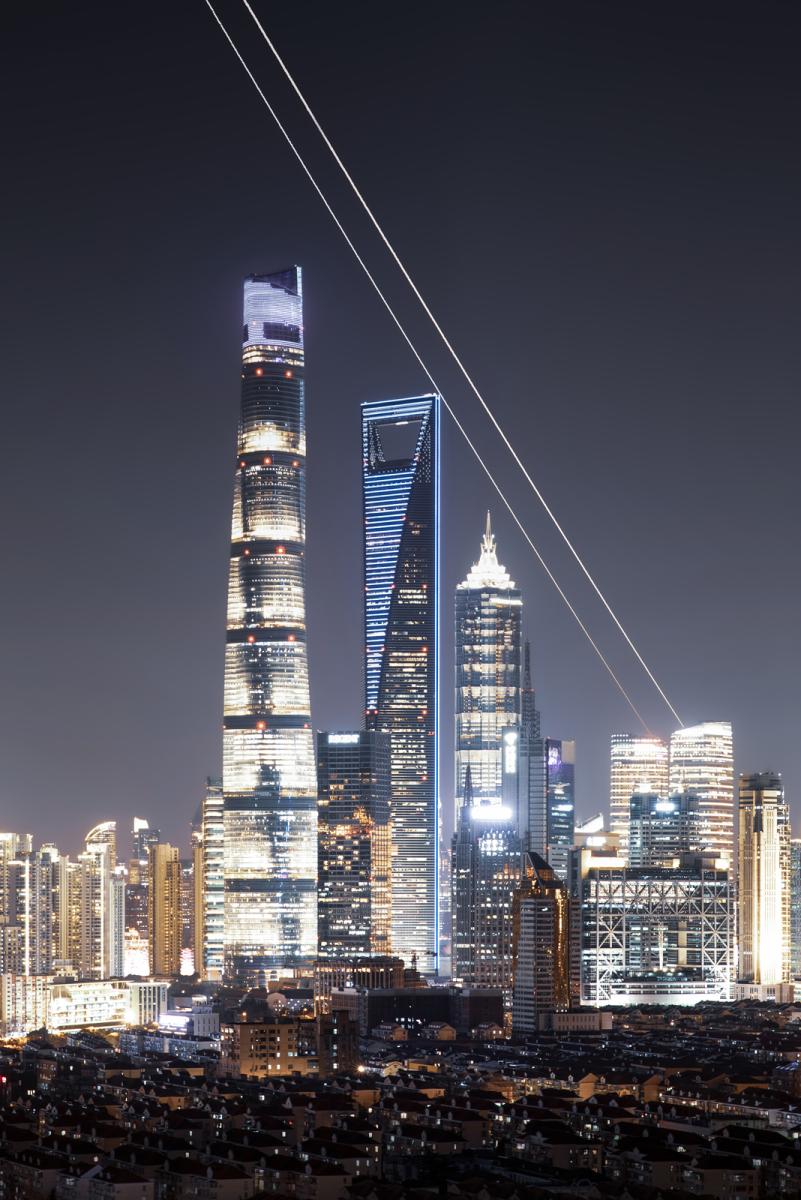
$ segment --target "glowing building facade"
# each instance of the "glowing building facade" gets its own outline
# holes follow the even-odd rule
[[[489,512],[479,557],[455,592],[455,773],[457,818],[451,857],[452,879],[453,977],[470,987],[501,987],[507,1006],[511,1006],[513,971],[513,897],[521,878],[522,854],[521,829],[525,819],[519,808],[522,690],[521,595],[506,569],[499,563]]]
[[[707,722],[694,726],[681,729],[672,734],[670,741],[669,794],[691,791],[699,797],[699,814],[706,848],[734,865],[734,780],[732,728],[730,722]]]
[[[801,978],[801,839],[791,839],[790,853],[791,873],[790,889],[791,959],[792,977],[797,980]]]
[[[294,267],[274,274],[251,276],[245,281],[241,410],[237,444],[228,601],[225,672],[223,767],[225,855],[225,966],[227,974],[258,982],[293,970],[308,968],[316,955],[316,776],[310,714],[305,612],[305,465],[304,356],[301,270]]]
[[[222,978],[224,955],[224,804],[222,784],[220,780],[208,778],[202,807],[201,828],[201,884],[198,898],[200,917],[197,923],[201,948],[195,966],[202,978],[216,980]]]
[[[511,1007],[514,967],[513,922],[515,897],[521,878],[523,844],[513,815],[504,813],[504,806],[497,803],[479,803],[472,795],[470,769],[468,765],[464,797],[459,809],[452,847],[453,976],[456,981],[468,987],[501,988],[506,1007]]]
[[[318,733],[318,926],[319,958],[325,960],[388,955],[391,947],[391,895],[390,740],[387,734],[366,731]]]
[[[456,736],[455,785],[457,810],[464,794],[466,774],[469,766],[474,804],[501,804],[504,782],[503,736],[508,729],[519,730],[521,723],[521,680],[522,650],[521,627],[522,598],[507,570],[499,564],[488,512],[480,557],[457,588],[455,598],[455,668]]]
[[[165,843],[157,843],[150,847],[148,897],[150,964],[151,974],[161,976],[174,976],[179,974],[181,963],[181,865],[178,848]]]
[[[515,1036],[536,1033],[538,1029],[538,1017],[541,1012],[567,1009],[570,1005],[569,964],[569,905],[567,888],[545,861],[537,854],[527,854],[524,859],[523,877],[514,901],[514,983],[512,1021]]]
[[[740,776],[738,814],[738,887],[739,979],[761,985],[771,985],[792,979],[791,956],[791,854],[789,813],[779,775],[766,772]]]
[[[362,405],[365,625],[365,711],[367,729],[389,734],[392,789],[392,950],[408,962],[415,957],[421,970],[432,973],[437,970],[439,913],[438,679],[439,667],[439,439],[440,401],[436,394]]]
[[[607,841],[602,836],[585,838],[572,850],[569,875],[575,951],[571,966],[579,976],[581,1003],[631,1005],[645,1003],[692,1005],[703,1000],[729,1000],[734,962],[734,901],[729,873],[713,855],[681,854],[671,867],[629,867],[616,850],[617,836],[612,834],[608,845],[593,845]]]
[[[658,737],[637,735],[629,733],[614,733],[611,738],[610,763],[610,832],[618,835],[621,856],[628,857],[630,801],[632,794],[654,794],[664,799],[668,795],[669,783],[668,747],[664,740]]]

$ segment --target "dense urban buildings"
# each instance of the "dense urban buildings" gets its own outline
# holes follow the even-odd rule
[[[738,891],[739,979],[758,985],[773,985],[791,980],[791,855],[789,814],[780,776],[770,771],[756,774],[740,776],[738,812]]]
[[[440,399],[435,395],[362,404],[364,555],[365,717],[367,729],[389,734],[392,786],[392,951],[409,961],[416,959],[423,971],[436,972],[439,949],[438,917],[439,871],[439,676]]]
[[[225,665],[223,765],[225,867],[225,963],[230,975],[262,981],[292,969],[309,969],[316,953],[316,780],[307,665],[304,580],[306,451],[302,282],[299,267],[271,274],[251,276],[245,281],[241,403],[234,490]]]
[[[391,912],[390,735],[373,731],[356,732],[320,732],[317,737],[318,775],[318,955],[323,960],[387,955],[391,947]]]

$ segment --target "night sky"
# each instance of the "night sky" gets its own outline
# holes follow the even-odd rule
[[[308,97],[518,449],[685,721],[732,719],[738,770],[779,769],[801,820],[798,480],[801,239],[801,31],[797,4],[567,2],[266,4],[256,6]],[[0,504],[4,568],[0,602],[0,829],[28,830],[73,852],[94,821],[144,816],[183,845],[207,775],[220,771],[225,592],[239,381],[242,277],[300,262],[305,270],[308,433],[308,606],[313,718],[316,728],[359,727],[362,707],[359,402],[430,389],[288,151],[201,0],[115,5],[18,4],[4,34],[2,409]],[[500,556],[523,591],[545,733],[577,739],[578,814],[607,808],[608,734],[635,721],[507,516],[500,511],[453,427],[444,427],[445,630],[452,629],[452,590],[476,556],[487,503],[492,503]],[[525,522],[657,733],[675,724],[578,572],[358,211],[245,12],[234,0],[219,9],[411,328],[443,389],[506,482]],[[450,766],[451,637],[444,661],[445,761]]]

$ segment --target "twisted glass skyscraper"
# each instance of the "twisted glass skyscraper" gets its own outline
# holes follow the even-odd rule
[[[362,405],[365,594],[366,728],[389,733],[392,792],[392,952],[408,961],[415,957],[421,970],[436,971],[438,954],[438,875],[439,815],[437,750],[439,641],[439,396],[424,396]]]
[[[274,274],[251,276],[245,281],[241,411],[237,444],[228,601],[225,673],[223,783],[224,801],[225,973],[260,982],[295,968],[308,968],[316,954],[316,777],[307,667],[304,582],[305,482],[304,357],[301,270],[294,267]]]

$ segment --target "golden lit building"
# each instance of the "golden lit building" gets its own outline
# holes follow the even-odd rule
[[[218,1069],[220,1076],[258,1078],[296,1074],[305,1075],[318,1073],[317,1024],[313,1019],[277,1015],[267,1020],[249,1020],[244,1013],[240,1019],[221,1026],[221,1055]]]
[[[178,848],[166,843],[158,843],[149,847],[149,878],[148,899],[150,958],[150,970],[153,975],[178,975],[180,971],[181,947],[181,867]]]
[[[391,914],[390,735],[372,731],[319,733],[317,741],[318,780],[318,958],[337,961],[359,957],[387,955],[391,947]]]
[[[771,772],[740,776],[738,816],[738,870],[739,980],[761,985],[772,985],[791,980],[790,899],[790,823],[780,775]]]
[[[569,951],[569,898],[566,886],[540,856],[531,853],[526,855],[522,880],[514,899],[514,978],[512,1024],[514,1035],[537,1032],[539,1014],[570,1008]]]

